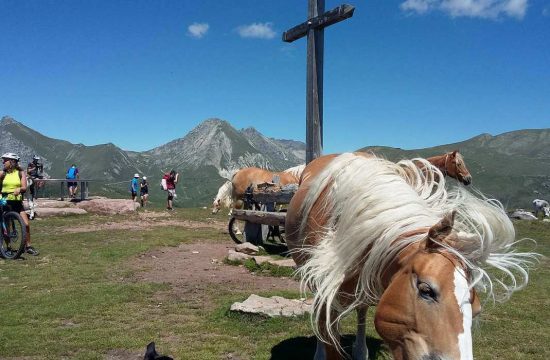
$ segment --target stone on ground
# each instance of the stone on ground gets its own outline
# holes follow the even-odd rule
[[[237,252],[233,250],[229,250],[227,258],[230,261],[244,261],[251,258],[253,256],[242,253]]]
[[[269,256],[254,256],[253,258],[256,263],[256,264],[260,265],[264,263],[267,263],[281,267],[286,267],[293,268],[297,267],[293,259],[282,259],[276,260]]]
[[[256,314],[262,314],[271,317],[276,317],[280,316],[287,317],[300,316],[306,313],[311,313],[311,306],[302,300],[292,299],[288,299],[278,296],[274,296],[270,298],[266,298],[253,294],[242,303],[238,302],[232,304],[230,310],[233,311]]]
[[[37,217],[60,216],[72,214],[84,214],[88,213],[107,214],[107,215],[128,213],[134,212],[139,206],[139,204],[129,199],[111,199],[103,197],[95,197],[81,201],[66,201],[46,199],[38,199],[35,201],[37,205],[35,209]],[[26,208],[28,208],[28,204],[26,200],[24,204]]]
[[[68,207],[66,208],[36,208],[35,212],[36,210],[37,217],[46,217],[57,216],[76,215],[80,215],[85,214],[88,212],[86,210],[78,208],[72,207]]]
[[[516,209],[515,211],[509,214],[509,217],[513,219],[528,220],[538,220],[538,218],[534,216],[531,212],[526,211],[522,209]]]
[[[255,255],[259,253],[259,247],[252,244],[248,242],[243,242],[245,243],[239,244],[234,249],[238,252],[243,253],[251,255]]]

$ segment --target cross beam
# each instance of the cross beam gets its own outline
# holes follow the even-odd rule
[[[352,17],[355,9],[353,6],[347,4],[343,4],[319,16],[313,18],[284,32],[282,37],[284,42],[292,42],[307,35],[310,28],[311,29],[324,28],[346,19]]]
[[[308,5],[308,20],[302,24],[298,25],[283,33],[282,38],[284,42],[291,42],[307,35],[308,42],[307,51],[306,121],[306,164],[320,156],[322,151],[323,131],[323,69],[324,47],[324,28],[353,16],[355,8],[351,5],[343,4],[332,10],[325,12],[325,0],[309,0]]]

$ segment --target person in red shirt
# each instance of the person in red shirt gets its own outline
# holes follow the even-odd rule
[[[173,210],[173,198],[177,197],[175,187],[179,180],[179,175],[173,168],[170,173],[166,173],[163,177],[162,182],[163,189],[167,191],[167,210]]]

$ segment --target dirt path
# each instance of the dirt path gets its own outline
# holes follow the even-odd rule
[[[246,290],[251,292],[259,292],[269,290],[299,290],[299,283],[293,279],[281,277],[269,277],[255,275],[242,266],[233,266],[222,263],[230,248],[234,250],[234,245],[228,242],[227,244],[199,242],[191,244],[183,244],[176,248],[166,248],[154,250],[132,261],[131,267],[136,271],[135,279],[139,281],[146,281],[171,284],[177,294],[182,296],[189,294],[198,299],[208,295],[208,289],[213,286],[222,285],[226,288],[236,292]]]

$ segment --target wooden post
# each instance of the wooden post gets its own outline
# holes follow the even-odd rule
[[[321,155],[323,146],[323,71],[324,49],[324,28],[353,16],[354,7],[346,4],[340,6],[330,11],[325,12],[325,0],[309,0],[308,5],[308,16],[309,20],[283,33],[283,41],[288,42],[292,42],[306,35],[308,40],[307,55],[306,102],[306,164]]]
[[[323,75],[324,45],[324,28],[309,28],[307,38],[307,59],[306,114],[306,164],[321,155],[323,144]],[[325,4],[325,0],[309,0],[308,15],[310,19],[316,17],[324,13]]]

